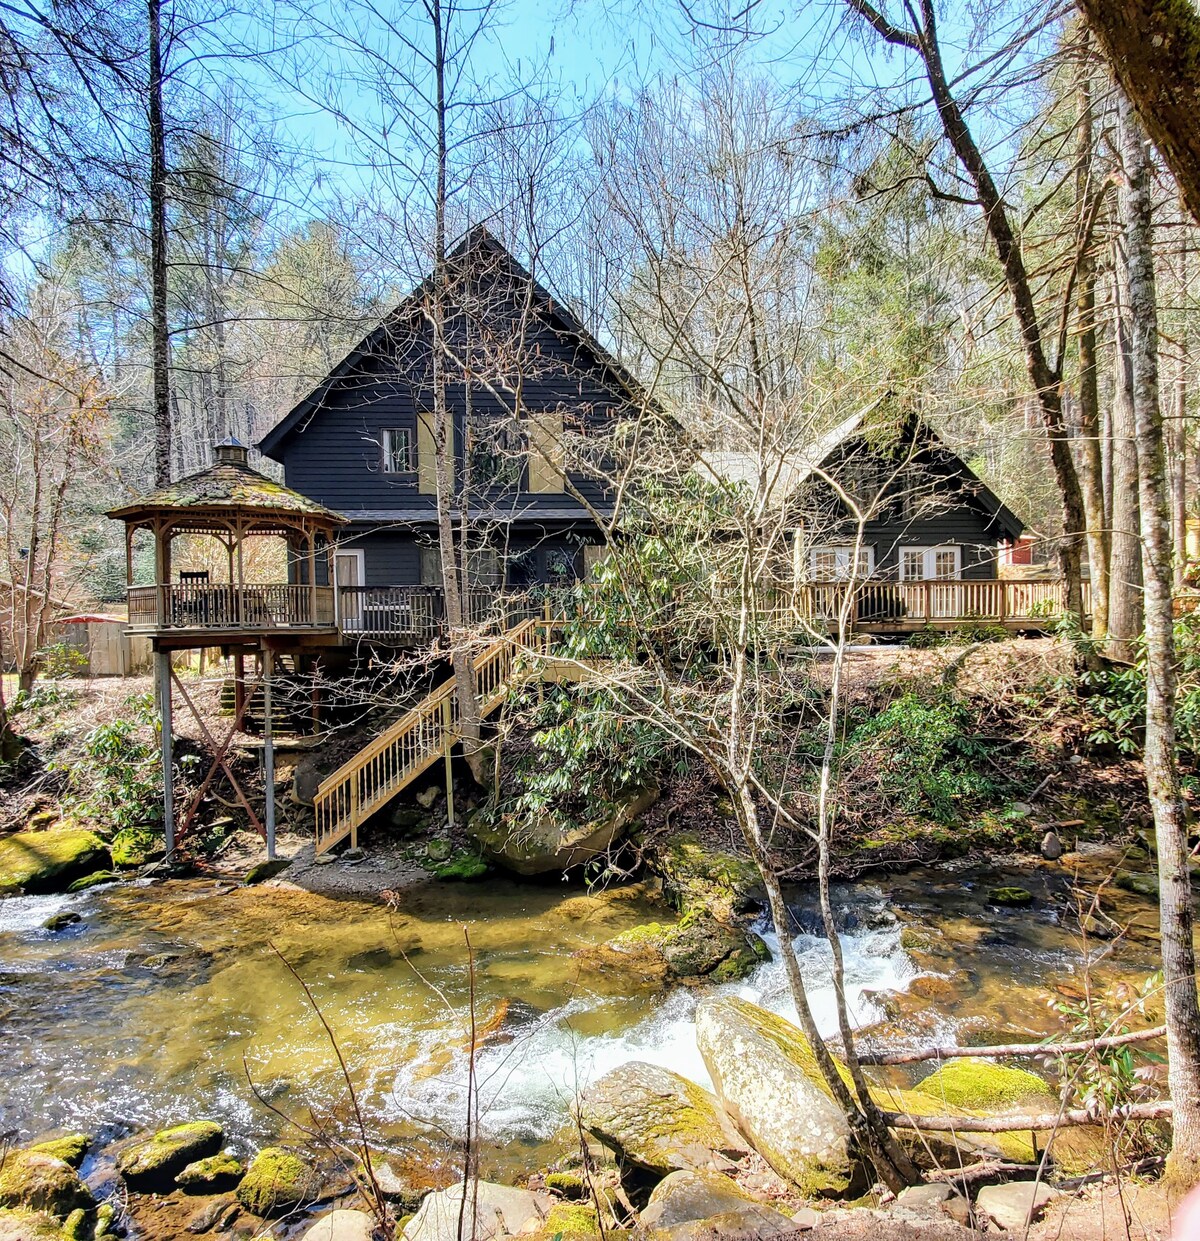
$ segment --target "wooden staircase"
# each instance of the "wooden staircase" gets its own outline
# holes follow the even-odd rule
[[[438,687],[322,782],[315,795],[315,853],[320,855],[348,837],[355,846],[359,826],[448,751],[461,735],[459,703],[453,677]],[[538,622],[531,619],[516,625],[482,651],[473,662],[481,717],[490,714],[506,697],[512,685],[518,652],[531,646]]]

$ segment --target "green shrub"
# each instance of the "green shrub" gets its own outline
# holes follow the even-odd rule
[[[983,644],[1008,640],[1008,632],[1003,626],[975,620],[967,620],[958,625],[953,632],[953,640],[960,644]]]
[[[89,669],[89,661],[87,653],[60,641],[47,646],[38,652],[41,676],[49,680],[59,680],[86,675]]]
[[[10,716],[24,715],[28,717],[28,726],[39,727],[78,701],[79,694],[74,690],[51,681],[36,683],[30,691],[19,690],[10,704]]]
[[[950,692],[926,699],[909,692],[856,727],[848,739],[844,771],[849,787],[854,787],[855,773],[871,768],[871,780],[895,812],[928,816],[941,824],[957,822],[973,805],[986,803],[1005,793],[1004,780],[987,765],[994,744],[977,735],[977,722],[967,703]]]
[[[931,649],[945,645],[947,641],[946,635],[931,625],[927,625],[911,634],[906,641],[907,646],[914,649]]]

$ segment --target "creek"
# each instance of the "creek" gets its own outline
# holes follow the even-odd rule
[[[627,1059],[653,1060],[709,1084],[694,1043],[692,1014],[708,988],[646,989],[625,978],[582,972],[575,952],[665,913],[640,886],[593,896],[566,887],[523,884],[495,877],[477,885],[428,884],[401,892],[396,908],[280,887],[238,887],[201,880],[112,886],[70,896],[17,897],[0,902],[0,1016],[7,1071],[0,1089],[0,1130],[19,1129],[21,1141],[57,1128],[114,1137],[199,1116],[220,1119],[238,1146],[297,1136],[272,1109],[308,1120],[308,1107],[345,1125],[348,1103],[328,1038],[281,956],[301,975],[338,1037],[376,1145],[411,1159],[434,1179],[448,1180],[466,1108],[469,972],[464,925],[472,941],[477,1021],[488,1033],[476,1058],[483,1171],[513,1180],[571,1147],[568,1104],[577,1089]],[[1121,915],[1139,928],[1117,948],[1082,943],[1070,912],[1070,874],[1063,866],[1016,869],[921,869],[837,890],[854,1017],[861,1026],[884,1020],[887,994],[906,991],[917,977],[941,977],[944,994],[922,1004],[922,1035],[976,1042],[996,1036],[1034,1038],[1057,1027],[1046,1001],[1056,988],[1077,988],[1086,953],[1103,979],[1141,980],[1154,968],[1153,905],[1130,896]],[[827,943],[818,932],[814,893],[795,889],[796,941],[822,1028],[835,1027]],[[780,965],[774,960],[727,989],[794,1018]],[[984,903],[988,887],[1019,882],[1036,894],[1032,909],[994,910]],[[911,953],[901,946],[903,927],[914,922],[929,938],[930,951]],[[81,920],[55,933],[42,928],[49,916],[74,912]]]

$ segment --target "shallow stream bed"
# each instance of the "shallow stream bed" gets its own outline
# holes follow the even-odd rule
[[[206,1115],[223,1121],[234,1143],[256,1144],[289,1132],[273,1109],[308,1120],[308,1106],[344,1125],[349,1112],[332,1048],[284,957],[310,987],[350,1066],[374,1141],[397,1154],[407,1152],[433,1176],[463,1130],[467,1074],[468,930],[474,962],[477,1022],[486,1032],[476,1061],[485,1173],[516,1179],[570,1146],[567,1106],[575,1090],[627,1059],[651,1060],[708,1083],[693,1037],[692,1016],[704,989],[644,990],[628,979],[582,972],[575,952],[664,913],[641,887],[591,896],[563,886],[536,886],[493,877],[479,885],[430,884],[401,893],[397,908],[273,887],[241,888],[202,880],[109,887],[74,896],[24,897],[0,901],[0,1017],[7,1066],[0,1088],[0,1130],[17,1129],[22,1140],[59,1128],[113,1136]],[[855,1020],[869,1026],[885,1018],[878,994],[905,990],[918,975],[947,974],[942,998],[929,1001],[939,1038],[975,1041],[995,1031],[1036,1035],[1055,1028],[1046,1000],[1056,986],[1078,986],[1082,946],[1068,916],[1067,873],[1062,867],[1033,873],[924,870],[838,890]],[[819,935],[811,892],[796,891],[797,941],[821,1025],[834,1028],[827,945]],[[730,990],[792,1016],[780,965],[773,961]],[[1142,935],[1100,964],[1103,976],[1140,979],[1153,968],[1153,945]],[[996,877],[1024,882],[1038,898],[1032,910],[990,910],[984,898]],[[901,945],[901,929],[914,921],[931,933],[942,955],[910,954]],[[58,933],[42,929],[47,917],[75,912],[81,920]],[[1153,906],[1131,909],[1149,925]]]

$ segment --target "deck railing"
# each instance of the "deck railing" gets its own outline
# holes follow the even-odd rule
[[[343,633],[351,637],[401,645],[420,645],[431,641],[445,631],[446,623],[445,593],[441,587],[421,585],[383,587],[345,586],[339,588],[339,617]],[[473,589],[465,596],[464,622],[475,628],[490,626],[501,632],[524,620],[543,615],[546,590],[523,592],[504,590]]]
[[[129,625],[135,629],[236,630],[267,630],[285,628],[327,628],[334,626],[334,591],[328,587],[281,583],[241,585],[226,583],[201,583],[187,582],[128,588]]]
[[[356,843],[358,826],[446,752],[461,734],[459,701],[453,677],[434,690],[321,783],[314,800],[316,854],[323,852],[348,836]],[[486,717],[503,700],[513,679],[515,662],[520,651],[534,642],[535,622],[527,619],[490,644],[473,661],[480,713]]]

